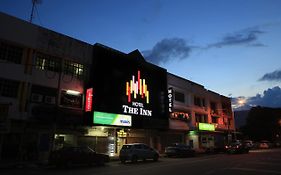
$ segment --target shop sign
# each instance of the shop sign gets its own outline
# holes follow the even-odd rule
[[[152,110],[147,109],[146,110],[145,105],[149,105],[150,101],[150,96],[147,84],[146,85],[146,80],[141,78],[141,73],[138,69],[137,77],[134,76],[136,75],[132,75],[132,79],[126,82],[126,93],[128,105],[122,105],[122,109],[124,113],[129,114],[139,115],[146,116],[152,116]]]
[[[170,88],[168,90],[168,109],[171,114],[173,111],[173,90],[174,89]]]
[[[174,112],[170,114],[170,118],[173,119],[185,121],[189,121],[190,119],[190,115],[188,113],[184,112]]]
[[[121,126],[132,126],[131,115],[116,114],[94,111],[93,119],[93,123],[98,124],[110,125]]]
[[[92,111],[92,100],[93,92],[93,88],[90,88],[86,90],[86,100],[85,107],[85,111],[88,112]]]
[[[214,131],[215,131],[215,125],[206,123],[199,123],[199,130]]]

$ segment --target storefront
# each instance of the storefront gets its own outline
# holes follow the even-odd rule
[[[128,54],[123,53],[101,45],[97,44],[94,47],[94,52],[93,65],[91,70],[89,83],[86,85],[85,122],[88,127],[88,134],[84,136],[84,139],[93,144],[96,150],[102,152],[107,152],[111,155],[117,155],[123,144],[128,143],[140,142],[145,143],[161,151],[163,149],[161,143],[162,131],[168,129],[167,100],[167,74],[166,69],[161,68],[145,61],[139,51],[134,51]]]

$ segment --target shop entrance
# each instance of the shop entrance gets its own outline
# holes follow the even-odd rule
[[[127,131],[126,133],[124,130],[121,130],[117,132],[117,155],[119,155],[119,153],[123,145],[126,144]]]
[[[124,144],[126,144],[126,138],[122,138],[118,137],[117,140],[117,154],[119,155],[121,149]]]

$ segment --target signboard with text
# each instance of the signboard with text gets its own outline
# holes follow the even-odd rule
[[[199,123],[199,127],[198,125],[199,129],[200,130],[211,131],[215,131],[215,125],[213,124],[203,123]]]

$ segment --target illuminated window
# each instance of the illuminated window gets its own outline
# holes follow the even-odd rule
[[[52,71],[59,72],[60,68],[60,60],[59,58],[48,55],[41,53],[37,53],[36,56],[36,69],[43,70],[47,70]]]
[[[23,52],[23,48],[14,46],[0,42],[0,60],[4,60],[10,62],[17,63],[15,64],[20,64],[22,59]]]
[[[21,84],[17,81],[4,79],[0,78],[0,96],[8,97],[12,97],[16,98],[18,95],[19,84]]]
[[[67,60],[65,60],[64,65],[64,73],[70,75],[77,77],[83,77],[84,71],[84,66],[81,64],[77,63]]]
[[[62,106],[67,107],[78,108],[82,108],[82,94],[78,94],[76,95],[67,93],[67,91],[63,90],[61,92],[61,102],[60,102]]]

